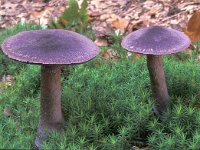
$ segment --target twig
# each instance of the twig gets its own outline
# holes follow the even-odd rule
[[[178,13],[168,17],[162,20],[161,22],[164,22],[177,16],[187,11],[182,11]]]
[[[185,4],[184,7],[190,5],[199,5],[200,3],[200,2],[189,2]]]

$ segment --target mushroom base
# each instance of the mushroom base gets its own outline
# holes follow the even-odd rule
[[[35,145],[37,149],[40,149],[41,145],[42,142],[46,140],[49,136],[51,132],[55,131],[56,132],[61,131],[65,128],[63,115],[61,109],[61,73],[60,66],[47,65],[43,65],[41,68],[41,93],[40,104],[41,102],[40,111],[40,117],[37,131],[38,135],[38,136],[35,141]]]
[[[165,79],[165,76],[163,68],[163,63],[162,56],[147,55],[147,65],[149,72],[151,81],[152,89],[154,96],[156,100],[156,103],[154,109],[154,113],[160,118],[162,118],[162,114],[167,111],[167,110],[169,103],[169,96],[167,87]]]

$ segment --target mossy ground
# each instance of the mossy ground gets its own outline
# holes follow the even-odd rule
[[[171,104],[169,110],[165,115],[164,121],[160,121],[152,114],[153,102],[153,97],[151,91],[150,81],[145,58],[138,59],[134,64],[128,59],[123,57],[116,63],[111,62],[107,64],[98,56],[90,62],[80,65],[75,65],[67,69],[65,66],[62,71],[62,107],[68,129],[61,133],[53,133],[50,139],[43,144],[43,149],[51,149],[86,150],[90,149],[115,150],[130,150],[133,145],[139,143],[147,143],[150,149],[166,150],[183,149],[200,149],[200,88],[200,66],[195,60],[195,56],[187,58],[183,61],[178,59],[174,56],[164,56],[164,66],[169,93],[171,97]],[[0,96],[0,149],[33,149],[33,143],[36,133],[39,114],[40,78],[40,67],[36,65],[31,65],[19,63],[11,60],[1,53],[0,60],[2,63],[0,73],[1,77],[5,74],[10,74],[15,77],[15,81],[10,87],[4,88]],[[37,29],[40,27],[26,26],[19,26],[14,29],[10,29],[1,34],[0,43],[7,37],[21,31],[31,29]],[[116,40],[112,47],[120,51],[120,40]],[[5,108],[11,110],[12,114],[9,118],[3,114]],[[185,53],[180,55],[185,58]],[[122,51],[121,55],[125,54]]]

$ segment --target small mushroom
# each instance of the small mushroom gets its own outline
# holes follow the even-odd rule
[[[156,100],[156,104],[154,109],[154,113],[159,117],[162,117],[163,112],[166,112],[167,109],[169,104],[169,96],[164,74],[163,65],[162,55],[176,53],[184,50],[189,46],[191,42],[188,37],[181,32],[177,31],[173,29],[170,29],[159,26],[149,26],[151,27],[147,27],[143,28],[131,33],[124,38],[122,42],[122,47],[131,52],[146,54],[147,58],[147,65],[149,72],[152,86],[152,90],[155,98]]]
[[[5,40],[2,45],[2,50],[9,58],[26,63],[32,64],[36,64],[41,65],[41,94],[40,101],[41,105],[40,110],[40,117],[37,132],[38,132],[38,136],[35,141],[35,146],[39,149],[41,145],[41,142],[45,140],[48,136],[50,131],[61,131],[65,128],[63,115],[61,109],[61,72],[60,65],[80,64],[88,61],[93,58],[98,54],[99,50],[97,46],[93,42],[87,38],[77,33],[70,31],[58,29],[53,29],[51,30],[38,30],[21,32],[14,36],[12,36]]]

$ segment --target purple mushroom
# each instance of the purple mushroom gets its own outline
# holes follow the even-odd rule
[[[135,52],[139,53],[146,54],[147,58],[147,65],[149,72],[152,86],[152,90],[155,98],[156,100],[156,104],[154,110],[155,114],[159,117],[161,117],[163,113],[167,110],[169,103],[169,96],[164,74],[163,65],[162,55],[176,53],[184,50],[189,46],[191,42],[188,37],[181,32],[177,31],[173,29],[170,29],[159,26],[149,26],[151,27],[147,27],[143,28],[131,33],[124,38],[122,42],[122,47],[126,49],[131,52]]]
[[[93,58],[98,54],[99,50],[97,46],[93,42],[87,38],[77,33],[70,31],[58,29],[54,29],[50,30],[38,30],[21,32],[14,36],[12,36],[5,40],[2,45],[2,50],[9,58],[26,63],[33,64],[41,64],[41,96],[40,100],[41,102],[40,113],[40,117],[38,127],[38,136],[35,141],[36,148],[40,148],[41,142],[47,138],[49,132],[54,131],[59,131],[64,129],[64,120],[61,109],[61,72],[60,65],[80,64],[88,61]]]

